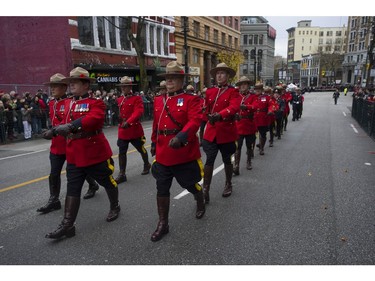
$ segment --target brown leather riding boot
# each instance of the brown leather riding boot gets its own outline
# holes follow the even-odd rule
[[[208,204],[210,200],[209,195],[210,185],[212,180],[213,170],[213,166],[205,165],[204,168],[204,174],[203,187],[204,199],[206,204]]]
[[[266,138],[264,138],[260,137],[260,147],[259,145],[260,149],[259,154],[262,155],[264,155],[264,147],[266,142]]]
[[[99,190],[99,186],[95,180],[92,177],[88,176],[87,175],[86,180],[89,184],[89,188],[87,192],[83,197],[83,199],[89,199],[94,197],[96,192]]]
[[[61,186],[61,180],[60,175],[50,175],[49,178],[49,185],[50,197],[46,205],[43,206],[37,209],[37,212],[40,212],[45,214],[55,210],[57,210],[61,209],[61,201],[60,203],[59,197]]]
[[[239,169],[241,154],[241,150],[237,149],[234,155],[234,161],[233,174],[235,175],[239,175],[240,173],[239,174]]]
[[[116,179],[115,180],[117,184],[119,184],[123,182],[126,182],[127,180],[125,173],[127,162],[127,157],[126,153],[123,153],[118,155],[119,161],[119,173]]]
[[[247,150],[247,161],[246,168],[247,170],[251,170],[252,169],[251,158],[251,150]]]
[[[109,222],[116,220],[118,217],[121,209],[119,203],[118,197],[119,197],[118,189],[117,187],[115,188],[107,188],[105,189],[109,199],[110,203],[110,210],[107,216],[106,221]]]
[[[194,194],[194,197],[197,203],[196,214],[196,218],[198,219],[200,219],[204,216],[205,212],[205,204],[203,190],[201,189],[198,193]]]
[[[56,239],[62,238],[64,236],[68,237],[72,237],[75,236],[75,228],[74,223],[76,219],[78,212],[80,204],[80,197],[66,196],[65,203],[64,219],[62,221],[56,230],[50,233],[46,234],[45,238]]]
[[[232,191],[232,184],[231,179],[232,181],[233,165],[231,164],[224,164],[225,175],[226,177],[226,181],[224,190],[222,194],[223,197],[228,197],[231,195]]]
[[[151,241],[155,242],[160,240],[165,234],[169,233],[168,217],[169,211],[170,201],[170,197],[163,197],[157,196],[157,206],[159,217],[159,221],[156,229],[152,235],[151,237]]]
[[[144,175],[149,174],[151,166],[151,163],[150,165],[148,158],[148,154],[146,150],[144,154],[141,154],[142,159],[144,163],[144,167],[142,173],[141,171],[141,175]]]

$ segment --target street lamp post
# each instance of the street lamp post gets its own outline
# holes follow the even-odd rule
[[[310,88],[311,84],[310,86],[311,72],[311,64],[312,58],[311,53],[308,57],[308,80],[307,87]]]

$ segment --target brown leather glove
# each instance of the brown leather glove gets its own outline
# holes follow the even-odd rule
[[[169,143],[169,146],[175,149],[181,148],[183,145],[181,141],[176,137],[175,137],[171,139]]]
[[[151,143],[151,149],[150,150],[151,156],[155,156],[156,152],[156,144],[155,143]]]
[[[54,136],[54,134],[52,129],[48,129],[50,130],[46,130],[42,131],[42,137],[47,140],[51,140]]]
[[[122,128],[129,128],[130,126],[130,124],[125,121],[123,121],[121,125]]]
[[[72,124],[68,123],[69,124],[65,124],[57,126],[55,130],[56,134],[59,135],[66,137],[67,136],[72,132],[73,132],[74,128],[74,126]]]

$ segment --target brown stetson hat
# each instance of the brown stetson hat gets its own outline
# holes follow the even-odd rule
[[[116,86],[129,86],[138,85],[133,83],[131,78],[127,76],[125,76],[120,79],[120,84],[116,84]]]
[[[159,86],[156,87],[157,90],[166,89],[166,81],[164,80],[162,80],[159,85]]]
[[[172,61],[168,63],[166,67],[166,73],[162,73],[157,75],[158,76],[177,75],[186,76],[190,76],[190,74],[185,73],[184,68],[181,64],[176,61]]]
[[[91,78],[88,71],[87,70],[80,67],[77,67],[70,71],[70,76],[61,80],[64,82],[70,83],[70,81],[75,79],[86,80],[90,82],[96,82],[96,80],[95,78]]]
[[[263,89],[263,83],[256,83],[254,87],[254,89]]]
[[[50,81],[42,84],[45,85],[50,85],[55,84],[68,85],[68,83],[66,82],[61,81],[66,78],[65,76],[59,73],[57,73],[55,74],[50,77]]]
[[[250,84],[250,79],[248,77],[244,76],[243,75],[235,85],[238,86],[242,84],[246,83]]]
[[[236,71],[233,69],[229,67],[224,63],[218,63],[216,67],[211,69],[210,72],[211,76],[214,77],[216,75],[217,71],[221,70],[225,71],[229,74],[230,78],[234,77],[236,75]]]

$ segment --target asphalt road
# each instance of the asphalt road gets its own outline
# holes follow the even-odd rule
[[[195,202],[191,194],[181,193],[183,190],[175,181],[171,190],[172,198],[169,221],[170,233],[157,243],[150,242],[150,236],[157,224],[156,195],[155,181],[151,174],[141,177],[142,161],[139,155],[131,145],[128,154],[127,182],[119,185],[122,211],[118,220],[110,223],[104,221],[110,206],[103,187],[91,200],[82,200],[76,223],[76,237],[55,241],[43,238],[45,234],[55,229],[63,217],[63,209],[42,216],[35,211],[48,200],[49,142],[41,139],[4,145],[0,146],[0,265],[375,265],[375,143],[359,126],[351,116],[351,96],[341,95],[336,106],[333,101],[331,93],[306,93],[302,119],[292,122],[290,114],[288,127],[281,140],[276,139],[271,149],[266,143],[265,156],[260,156],[256,150],[252,171],[245,170],[245,151],[243,147],[240,175],[233,177],[233,194],[228,198],[221,197],[225,179],[220,153],[215,162],[216,173],[212,182],[210,203],[207,207],[205,216],[200,220],[195,219]],[[116,166],[115,177],[118,167],[117,128],[106,128],[104,131],[112,147]],[[149,151],[151,121],[143,122],[147,141],[146,146]],[[67,182],[63,174],[61,199],[65,196]],[[203,163],[206,158],[202,150]],[[86,183],[83,193],[88,189]]]

